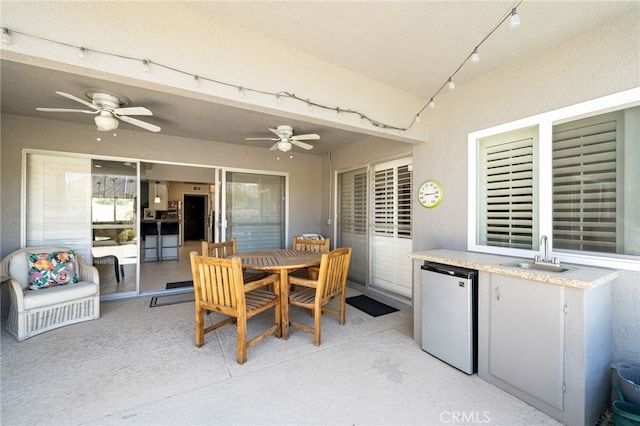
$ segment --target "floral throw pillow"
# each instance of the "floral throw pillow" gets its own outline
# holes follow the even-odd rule
[[[68,252],[61,251],[49,253],[28,253],[29,259],[29,287],[34,290],[46,288],[59,285],[77,283],[76,267],[75,256],[73,252]]]

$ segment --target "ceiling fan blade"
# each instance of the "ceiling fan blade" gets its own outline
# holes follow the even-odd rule
[[[306,134],[302,135],[297,135],[293,136],[290,138],[292,141],[309,140],[316,140],[320,139],[320,136],[317,134]]]
[[[97,114],[98,110],[91,111],[87,110],[70,109],[58,108],[36,108],[36,110],[46,112],[74,112],[92,114]]]
[[[62,96],[75,101],[83,104],[93,109],[98,110],[100,109],[96,107],[96,106],[89,102],[77,97],[73,95],[62,92],[56,91],[55,93]]]
[[[245,140],[263,140],[278,141],[281,139],[277,138],[269,138],[262,137],[258,138],[245,138]]]
[[[271,146],[270,150],[278,150],[278,146],[279,142],[275,143],[275,144]]]
[[[309,150],[313,148],[313,145],[308,144],[304,142],[296,141],[298,140],[291,139],[290,141],[292,144],[307,150]]]
[[[143,128],[152,132],[158,132],[162,129],[161,128],[157,126],[131,117],[125,116],[120,116],[119,119],[130,124]]]
[[[133,115],[152,116],[153,114],[151,111],[144,107],[126,107],[122,108],[117,108],[112,111],[117,115]]]

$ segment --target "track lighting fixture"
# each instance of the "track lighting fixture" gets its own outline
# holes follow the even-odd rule
[[[418,114],[415,116],[415,120],[418,124],[421,120],[421,118],[420,114]]]
[[[509,22],[510,28],[514,29],[517,28],[520,24],[520,18],[517,12],[517,8],[513,8],[511,12],[510,23]]]
[[[447,85],[449,89],[450,90],[454,90],[456,86],[454,82],[453,83],[451,76],[448,81]]]
[[[83,47],[79,47],[79,50],[78,55],[80,59],[83,59],[85,55],[85,48]]]
[[[142,62],[143,69],[145,72],[149,72],[150,71],[149,60],[147,59],[143,59]]]
[[[238,97],[240,98],[244,98],[244,89],[242,87],[238,87]]]
[[[198,87],[200,84],[200,80],[198,76],[199,75],[194,75],[194,81],[193,83],[194,87]]]
[[[429,107],[433,109],[433,107],[434,109],[436,105],[434,99],[434,98],[431,98],[428,104]]]
[[[478,47],[476,47],[473,52],[470,59],[473,64],[477,64],[480,60],[479,54],[477,48]]]

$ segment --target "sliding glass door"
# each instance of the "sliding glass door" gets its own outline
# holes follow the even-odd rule
[[[241,172],[227,171],[223,177],[224,194],[222,196],[224,219],[221,239],[226,240],[236,237],[238,251],[247,251],[284,248],[285,244],[285,212],[286,180],[285,176],[279,175],[260,174]]]

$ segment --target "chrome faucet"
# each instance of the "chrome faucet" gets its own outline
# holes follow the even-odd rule
[[[542,235],[540,242],[540,246],[544,247],[543,248],[543,256],[542,260],[543,262],[547,262],[548,260],[548,238],[546,235]]]
[[[540,242],[540,246],[543,251],[543,255],[542,259],[538,254],[534,258],[534,262],[539,262],[548,263],[559,264],[559,258],[555,257],[551,259],[548,257],[549,249],[548,242],[548,238],[546,235],[542,235]]]

